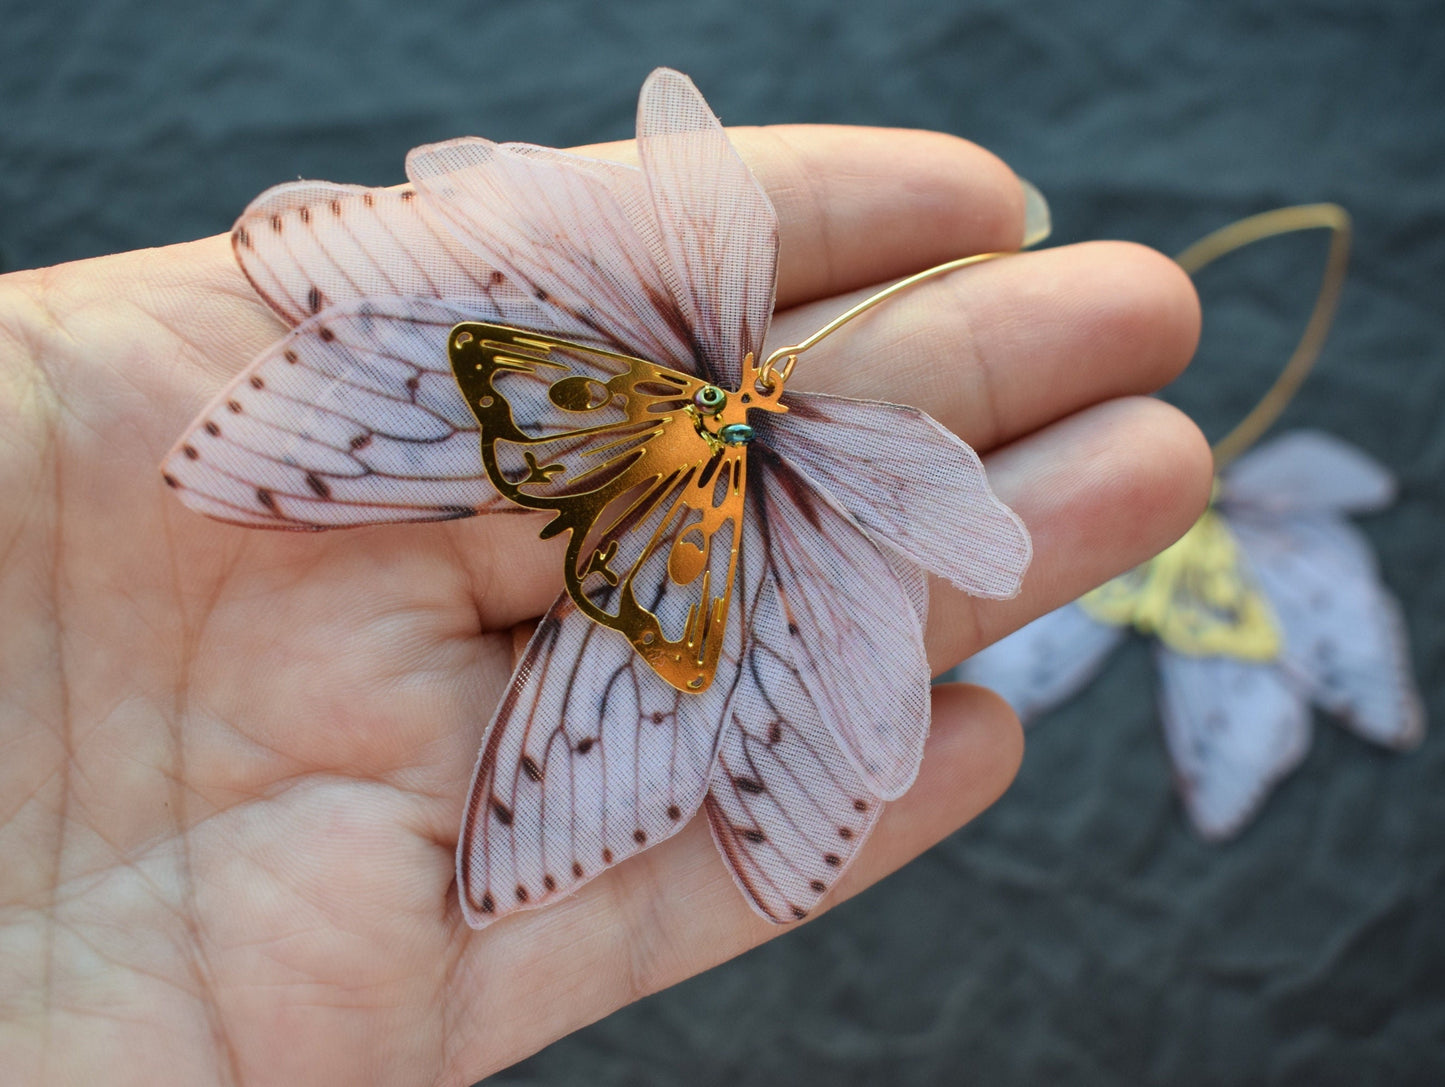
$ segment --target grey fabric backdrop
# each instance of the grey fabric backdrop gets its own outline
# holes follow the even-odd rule
[[[663,62],[690,72],[726,122],[822,121],[930,127],[963,134],[1000,152],[1052,198],[1059,242],[1112,235],[1174,249],[1233,217],[1280,204],[1331,198],[1350,206],[1360,226],[1357,258],[1335,336],[1286,423],[1331,428],[1393,466],[1406,486],[1399,507],[1368,522],[1390,582],[1405,598],[1416,661],[1434,718],[1445,723],[1445,485],[1441,173],[1445,163],[1445,18],[1438,3],[1167,1],[837,4],[836,0],[597,4],[585,0],[235,3],[2,0],[0,40],[0,262],[12,269],[220,232],[261,188],[299,175],[377,184],[399,181],[404,150],[423,141],[471,132],[557,145],[629,136],[636,90],[647,70]],[[1133,644],[1082,699],[1038,725],[1017,785],[991,813],[890,880],[787,938],[583,1031],[497,1078],[511,1084],[1034,1083],[1445,1083],[1445,737],[1437,730],[1413,756],[1383,755],[1321,720],[1313,752],[1238,843],[1208,848],[1189,836],[1173,798],[1154,710],[1148,653]],[[1215,432],[1250,404],[1302,325],[1321,248],[1301,241],[1241,260],[1204,283],[1212,309],[1203,359],[1171,395]]]

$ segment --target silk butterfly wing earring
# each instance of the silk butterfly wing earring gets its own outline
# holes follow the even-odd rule
[[[1204,238],[1177,258],[1190,273],[1243,246],[1293,230],[1328,229],[1332,239],[1321,289],[1303,337],[1273,386],[1243,421],[1215,446],[1217,478],[1212,505],[1186,535],[1159,556],[975,655],[962,669],[967,678],[998,690],[1026,719],[1064,701],[1088,683],[1130,628],[1153,640],[1160,673],[1160,707],[1166,743],[1186,810],[1200,835],[1216,840],[1237,834],[1261,806],[1273,785],[1303,760],[1311,739],[1310,703],[1318,704],[1373,743],[1396,749],[1412,748],[1423,735],[1424,719],[1398,606],[1382,583],[1369,545],[1345,515],[1375,512],[1391,504],[1396,484],[1386,469],[1337,438],[1314,431],[1291,432],[1255,447],[1313,367],[1331,325],[1349,254],[1350,224],[1345,212],[1334,204],[1279,209],[1242,220]]]
[[[486,732],[467,803],[457,856],[463,915],[475,926],[552,901],[677,830],[703,807],[722,855],[753,908],[779,923],[806,916],[856,854],[886,800],[902,795],[916,775],[929,720],[925,570],[983,597],[1015,595],[1031,552],[1023,524],[993,496],[975,453],[918,409],[787,389],[798,354],[910,283],[998,254],[966,258],[894,284],[797,345],[762,355],[775,292],[777,221],[770,202],[687,77],[660,69],[643,86],[638,115],[639,168],[549,150],[466,138],[415,150],[408,158],[410,185],[397,192],[302,182],[266,192],[245,212],[232,237],[243,270],[292,330],[218,397],[165,460],[164,479],[188,505],[221,519],[257,527],[310,529],[532,509],[553,514],[544,534],[568,536],[563,592],[540,623]]]

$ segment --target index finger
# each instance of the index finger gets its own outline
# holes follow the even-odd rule
[[[835,295],[960,256],[1015,247],[1023,233],[1024,195],[1016,176],[994,155],[956,137],[923,131],[796,125],[729,130],[731,137],[775,204],[780,222],[779,308]],[[150,408],[147,432],[155,459],[219,387],[275,341],[283,327],[254,293],[235,261],[226,235],[1,277],[0,284],[17,289],[7,310],[38,325],[20,341],[64,347],[65,361],[82,364],[97,357],[94,346],[104,343],[104,358],[129,362],[121,384],[145,389]],[[630,142],[580,149],[589,154],[624,159],[636,154]]]
[[[828,125],[779,125],[727,129],[730,140],[764,187],[778,215],[780,232],[777,305],[781,309],[882,282],[958,257],[1017,248],[1023,236],[1025,199],[1018,177],[997,156],[964,139],[939,132]],[[626,162],[636,162],[635,143],[629,141],[577,149],[579,153]]]

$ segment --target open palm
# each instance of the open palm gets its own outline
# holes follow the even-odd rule
[[[256,533],[207,521],[176,504],[153,466],[196,409],[282,330],[236,268],[224,238],[0,278],[0,1049],[5,1082],[467,1083],[624,1004],[711,966],[781,931],[755,916],[734,888],[701,822],[598,878],[569,900],[474,933],[462,923],[452,883],[456,835],[474,754],[529,629],[561,587],[558,541],[537,541],[538,519],[521,514],[323,534]],[[1184,417],[1143,395],[1172,378],[1191,354],[1198,321],[1189,281],[1165,259],[1133,246],[1094,243],[990,262],[921,287],[823,344],[800,364],[793,386],[918,404],[985,454],[994,487],[1032,529],[1037,557],[1017,600],[979,603],[936,583],[927,646],[938,670],[1157,551],[1190,525],[1209,493],[1209,452]],[[731,133],[778,208],[782,234],[776,343],[797,342],[866,287],[956,256],[1016,246],[1023,226],[1022,193],[1008,169],[975,146],[929,133],[785,126]],[[876,880],[982,810],[1008,785],[1022,751],[1017,722],[1001,701],[974,687],[935,688],[933,733],[918,785],[888,810],[836,897]],[[588,151],[627,158],[629,144]]]

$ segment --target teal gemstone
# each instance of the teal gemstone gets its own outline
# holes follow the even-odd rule
[[[753,439],[754,433],[753,429],[749,424],[735,423],[722,427],[718,434],[724,443],[730,445],[741,445],[749,443]]]
[[[727,394],[719,387],[712,385],[706,385],[697,391],[694,397],[694,402],[701,411],[708,414],[715,414],[720,411],[726,402]]]

